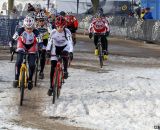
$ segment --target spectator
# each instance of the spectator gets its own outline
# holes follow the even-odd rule
[[[145,15],[143,17],[144,20],[149,19],[153,19],[152,12],[150,12],[150,8],[148,6],[145,10]]]
[[[142,8],[141,13],[141,18],[143,18],[145,14],[145,10],[146,9]]]
[[[17,19],[18,15],[18,12],[16,7],[12,7],[14,8],[12,9],[10,15],[10,19]]]
[[[140,17],[141,19],[141,7],[137,7],[139,8],[135,9],[135,12],[139,19]]]
[[[35,11],[34,7],[29,3],[28,2],[28,7],[27,11],[30,12],[31,11]]]

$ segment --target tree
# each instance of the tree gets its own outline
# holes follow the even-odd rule
[[[8,0],[8,12],[10,13],[13,8],[14,4],[14,0]]]
[[[93,7],[94,14],[95,14],[99,6],[99,0],[91,0]]]

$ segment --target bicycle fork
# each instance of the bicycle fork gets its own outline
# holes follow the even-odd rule
[[[20,70],[20,74],[19,77],[20,77],[19,81],[19,85],[18,85],[20,88],[20,84],[22,80],[22,73],[24,70],[25,74],[25,79],[24,84],[25,86],[23,87],[27,88],[28,74],[27,70],[27,66],[24,64],[23,63]]]

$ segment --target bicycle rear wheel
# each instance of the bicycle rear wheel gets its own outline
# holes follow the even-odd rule
[[[52,85],[53,89],[53,96],[52,103],[55,104],[55,101],[57,97],[57,93],[58,81],[57,82],[58,78],[58,73],[56,68],[54,73]]]
[[[102,69],[103,63],[103,53],[101,44],[99,42],[98,46],[99,58],[100,66]]]
[[[23,70],[21,75],[20,86],[20,106],[24,105],[23,104],[24,94],[25,80],[25,71]]]

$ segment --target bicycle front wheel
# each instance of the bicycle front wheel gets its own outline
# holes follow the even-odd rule
[[[23,70],[21,75],[20,86],[20,106],[24,105],[23,104],[24,95],[25,81],[25,71]]]

